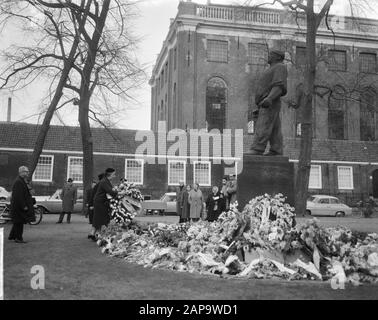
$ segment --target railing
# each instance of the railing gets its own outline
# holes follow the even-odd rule
[[[265,25],[274,25],[289,24],[302,27],[306,27],[305,16],[300,16],[295,19],[289,15],[285,15],[285,12],[273,11],[261,9],[254,9],[245,7],[235,6],[200,5],[189,2],[187,4],[191,6],[190,14],[194,14],[196,16],[204,19],[225,21],[247,23]],[[353,23],[350,18],[336,17],[330,17],[329,23],[335,31],[340,30],[353,30],[359,32],[363,32],[378,33],[378,25],[377,21],[372,21]],[[324,21],[323,20],[320,26],[320,30],[327,29]],[[187,2],[183,2],[185,6]]]
[[[228,20],[233,20],[234,18],[234,9],[232,8],[221,7],[215,6],[198,5],[196,9],[196,15],[205,18],[209,19]]]
[[[236,20],[254,23],[276,25],[280,25],[280,14],[276,12],[261,11],[257,11],[241,8],[235,8],[219,6],[197,5],[196,10],[196,15],[202,18],[219,20],[234,21]]]
[[[280,23],[280,14],[273,12],[256,11],[246,10],[245,13],[245,21],[255,23],[268,24],[279,25]]]

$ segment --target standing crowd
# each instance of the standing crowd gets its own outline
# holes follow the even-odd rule
[[[176,194],[176,211],[180,219],[179,223],[190,222],[190,221],[195,222],[202,218],[211,222],[217,220],[221,213],[229,210],[231,204],[235,203],[237,200],[237,184],[235,175],[231,175],[223,178],[221,187],[213,186],[212,191],[205,201],[203,194],[198,183],[194,183],[192,188],[191,184],[186,186],[182,180]]]
[[[237,189],[236,176],[231,175],[222,179],[222,187],[214,186],[210,194],[205,201],[203,194],[198,183],[194,183],[193,186],[187,185],[186,187],[182,180],[177,191],[177,213],[180,219],[179,223],[190,222],[196,222],[202,218],[211,221],[216,221],[222,212],[227,211],[232,203],[236,202]],[[93,181],[91,189],[86,191],[86,216],[89,220],[91,228],[88,238],[94,241],[97,240],[96,233],[100,231],[103,226],[107,226],[110,221],[110,199],[117,196],[116,188],[113,187],[111,182],[115,179],[116,173],[114,169],[108,167],[105,172],[98,175],[98,181]],[[33,191],[29,182],[29,171],[27,167],[23,166],[19,168],[19,175],[13,184],[10,211],[12,218],[13,225],[10,233],[8,239],[13,240],[17,243],[26,243],[23,238],[23,230],[24,224],[31,222],[35,219],[34,209],[35,201],[33,197]],[[62,211],[56,224],[62,224],[65,216],[67,216],[67,223],[71,223],[71,218],[78,196],[78,191],[71,177],[62,189],[60,196],[62,200]]]

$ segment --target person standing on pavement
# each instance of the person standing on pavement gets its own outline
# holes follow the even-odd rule
[[[203,206],[204,200],[202,192],[199,187],[199,183],[194,183],[193,188],[194,189],[190,191],[188,200],[190,205],[190,218],[193,222],[197,222],[201,217],[201,215],[203,211]]]
[[[111,168],[107,168],[105,172],[103,179],[99,182],[98,187],[96,193],[94,197],[94,207],[93,226],[97,232],[101,231],[102,226],[107,226],[110,221],[110,201],[108,197],[116,197],[117,193],[110,182],[115,178],[116,174],[115,169]],[[96,240],[95,236],[93,240]]]
[[[221,214],[222,204],[221,205],[222,200],[220,196],[219,190],[217,186],[213,186],[212,191],[212,192],[208,197],[206,201],[207,217],[206,221],[212,222],[218,219],[219,215]]]
[[[92,187],[86,191],[86,207],[87,209],[86,218],[90,219],[89,220],[89,224],[92,225],[93,221],[94,207],[93,203],[94,193],[94,189],[97,184],[96,180],[92,182]],[[89,235],[88,234],[88,239],[91,239],[94,235],[93,226],[92,229]]]
[[[190,218],[190,211],[189,194],[191,190],[191,186],[189,185],[187,185],[183,193],[181,206],[182,208],[180,220],[181,221],[184,223],[187,222],[189,222]]]
[[[9,235],[8,239],[12,241],[13,240],[17,243],[26,243],[23,239],[23,235],[24,225],[32,220],[34,213],[33,199],[29,188],[27,179],[29,175],[29,171],[27,167],[21,166],[19,169],[19,175],[15,181],[12,188],[12,194],[10,206],[10,212],[12,219],[13,225]]]
[[[236,175],[230,175],[229,179],[230,178],[227,189],[228,199],[229,206],[237,201],[237,188]]]
[[[183,222],[182,217],[182,210],[183,210],[182,206],[182,202],[183,194],[185,190],[184,189],[184,181],[180,181],[179,184],[179,186],[176,191],[176,210],[177,214],[180,218],[179,223],[181,223]]]
[[[77,198],[77,188],[73,183],[73,179],[69,178],[66,185],[63,188],[61,193],[62,205],[62,213],[61,213],[58,221],[57,224],[61,224],[63,221],[65,214],[67,214],[67,223],[69,224],[71,221],[71,215],[74,210],[74,205],[76,204]]]
[[[222,205],[223,208],[228,211],[229,207],[228,195],[227,191],[228,185],[228,180],[227,176],[222,179],[222,185],[220,189],[220,195],[222,199],[223,202]]]

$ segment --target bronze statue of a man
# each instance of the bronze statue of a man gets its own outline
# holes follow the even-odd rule
[[[283,139],[281,129],[280,111],[281,107],[281,97],[287,95],[287,81],[288,73],[286,65],[283,62],[285,58],[285,53],[278,50],[272,50],[269,54],[268,62],[270,66],[262,75],[259,80],[255,98],[255,102],[257,107],[253,112],[252,119],[256,120],[254,141],[251,147],[250,154],[257,155],[275,156],[283,154]],[[264,155],[268,142],[270,142],[270,151]]]

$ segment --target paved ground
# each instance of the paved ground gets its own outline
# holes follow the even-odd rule
[[[378,285],[369,285],[356,288],[348,285],[345,290],[333,291],[328,283],[310,282],[290,282],[271,280],[230,280],[198,275],[146,269],[136,265],[126,263],[122,260],[102,255],[98,247],[86,238],[89,227],[84,218],[80,216],[74,216],[72,224],[55,225],[57,216],[44,216],[44,221],[38,226],[26,226],[25,233],[25,238],[29,243],[22,245],[5,240],[5,286],[4,291],[5,299],[188,299],[208,299],[212,300],[227,299],[378,299]],[[320,218],[327,225],[332,225],[341,222],[359,229],[378,232],[378,219],[350,219]],[[35,291],[31,289],[30,282],[33,276],[30,269],[36,265],[44,266],[46,281],[46,290]],[[141,220],[156,220],[170,222],[174,222],[178,218],[172,217],[146,218],[142,217]],[[10,225],[5,225],[5,236],[9,233]]]

